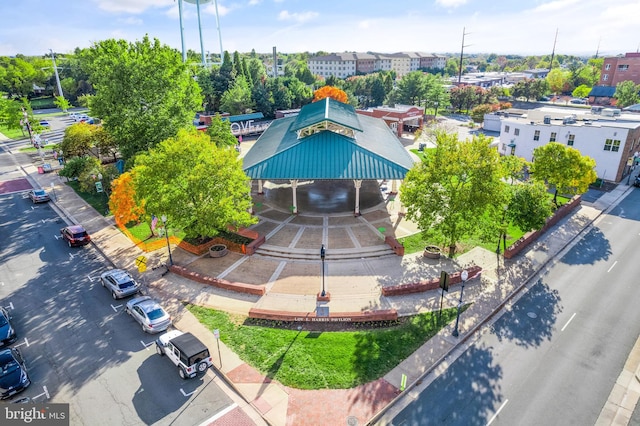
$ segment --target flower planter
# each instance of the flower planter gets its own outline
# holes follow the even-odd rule
[[[441,255],[441,253],[439,247],[435,246],[426,246],[424,251],[423,254],[424,257],[430,259],[439,259]]]
[[[224,256],[228,254],[228,249],[226,245],[222,244],[213,244],[209,249],[209,254],[211,258],[219,258]]]

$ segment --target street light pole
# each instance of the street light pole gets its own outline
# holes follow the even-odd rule
[[[167,216],[163,214],[161,217],[161,219],[164,225],[168,251],[170,265],[173,265],[172,255],[171,253],[167,224]]]
[[[458,324],[459,326],[460,309],[462,305],[464,286],[468,277],[468,271],[464,269],[461,273],[461,276],[462,284],[459,302],[457,308],[457,314],[455,326],[454,330],[452,334],[455,338],[459,336]]]
[[[27,128],[29,134],[30,142],[33,147],[34,143],[33,134],[32,132],[31,125],[28,118],[28,114],[24,107],[23,106],[22,111],[24,119],[23,122],[24,124]]]
[[[501,240],[503,240],[503,235],[504,237],[504,249],[506,252],[506,234],[505,225],[506,213],[509,207],[505,205],[504,207],[502,219],[500,226],[500,233],[497,246],[496,253],[496,254],[500,255],[500,248]]]
[[[322,264],[322,289],[321,296],[324,297],[326,296],[325,287],[325,258],[326,252],[324,244],[322,244],[321,248],[320,253]]]

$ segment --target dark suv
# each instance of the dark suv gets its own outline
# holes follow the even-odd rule
[[[24,360],[20,351],[16,348],[8,348],[0,351],[0,398],[5,399],[10,397],[27,388],[31,383]]]
[[[199,373],[204,373],[213,363],[208,349],[203,343],[190,333],[184,333],[178,330],[172,330],[159,337],[156,341],[156,349],[158,354],[162,356],[165,355],[178,367],[178,374],[182,379],[193,378]]]

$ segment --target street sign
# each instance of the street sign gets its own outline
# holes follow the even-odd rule
[[[135,263],[140,273],[145,272],[147,267],[147,259],[145,256],[141,255],[136,258]]]
[[[218,329],[214,329],[213,332],[214,338],[219,339],[220,337],[220,330]]]
[[[103,187],[102,182],[98,182],[100,181],[96,182],[95,183],[96,190],[98,193],[102,193],[103,191]]]
[[[441,289],[448,292],[449,284],[449,275],[446,271],[441,271],[439,286]]]

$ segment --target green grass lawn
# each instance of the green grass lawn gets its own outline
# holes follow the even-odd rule
[[[13,140],[16,140],[28,137],[28,134],[25,135],[21,129],[12,129],[10,130],[5,126],[0,125],[0,133]]]
[[[421,314],[408,318],[391,327],[345,331],[320,332],[304,330],[274,328],[257,325],[248,325],[244,319],[235,318],[224,312],[188,304],[189,311],[210,330],[219,329],[222,341],[245,362],[269,377],[285,385],[300,389],[347,389],[378,379],[395,367],[440,330],[445,325],[456,318],[456,309],[442,310],[442,321],[438,321],[438,312]],[[215,349],[210,347],[214,361],[217,357]]]
[[[126,227],[129,232],[137,239],[140,241],[143,241],[147,243],[166,238],[164,235],[160,236],[156,228],[156,235],[152,235],[149,221],[144,221],[137,224],[128,224]],[[169,231],[168,229],[169,236],[175,236],[178,238],[183,239],[185,235],[183,231],[172,229],[169,225]],[[163,226],[161,221],[159,219],[157,227]]]
[[[106,216],[108,215],[108,204],[107,197],[105,193],[89,192],[81,191],[79,185],[78,181],[70,181],[65,183],[69,186],[81,197],[89,204],[98,212]]]

